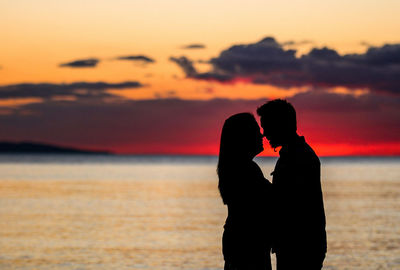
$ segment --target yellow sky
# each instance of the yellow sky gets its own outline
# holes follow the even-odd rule
[[[374,1],[370,0],[300,1],[295,0],[267,1],[255,0],[241,1],[233,0],[227,1],[205,0],[201,1],[155,0],[140,1],[124,0],[107,1],[103,0],[79,0],[62,1],[40,0],[2,0],[0,4],[1,41],[0,46],[0,85],[25,82],[54,82],[97,81],[116,82],[135,80],[150,85],[142,89],[136,89],[124,94],[130,97],[137,98],[149,98],[170,95],[173,90],[177,96],[186,98],[239,97],[252,98],[256,97],[289,95],[293,92],[279,89],[270,86],[236,85],[225,85],[207,82],[194,82],[184,78],[182,71],[173,63],[167,59],[171,56],[185,55],[192,59],[206,59],[218,55],[220,51],[234,44],[256,42],[266,36],[273,36],[280,42],[291,40],[299,41],[312,39],[313,43],[299,49],[305,52],[312,46],[329,46],[343,53],[363,51],[367,48],[359,43],[363,41],[373,45],[400,42],[400,1],[394,0]],[[81,69],[61,68],[57,66],[61,63],[90,57],[96,57],[102,60],[97,68]],[[153,58],[158,62],[142,67],[132,63],[112,60],[116,56],[142,54]],[[182,50],[180,46],[191,43],[203,43],[208,47],[203,50]]]

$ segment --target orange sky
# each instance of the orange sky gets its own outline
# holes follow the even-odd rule
[[[368,48],[400,43],[400,2],[392,0],[375,1],[369,0],[337,1],[267,1],[255,0],[245,1],[164,1],[160,0],[138,1],[114,0],[57,1],[43,0],[31,1],[27,0],[13,1],[9,0],[0,2],[0,20],[2,41],[0,45],[0,87],[24,83],[28,84],[49,83],[56,85],[80,82],[102,82],[114,84],[130,81],[140,82],[143,87],[121,88],[108,88],[103,92],[134,101],[178,98],[189,101],[211,101],[215,99],[247,100],[251,101],[276,98],[287,98],[297,100],[297,95],[308,91],[316,85],[294,84],[286,87],[270,83],[257,84],[247,78],[223,83],[213,80],[203,80],[189,77],[170,57],[184,56],[191,60],[198,73],[208,73],[213,67],[205,61],[219,57],[221,52],[239,44],[254,44],[267,36],[274,37],[284,50],[295,49],[297,58],[315,48],[330,47],[341,55],[353,53],[364,54]],[[0,135],[0,140],[41,140],[81,147],[104,148],[104,143],[90,145],[86,140],[73,136],[62,140],[52,139],[31,128],[30,132],[23,132],[23,128],[13,127],[7,128],[10,123],[26,123],[19,119],[10,118],[19,115],[38,115],[47,101],[39,96],[4,95],[0,99],[0,113],[5,129]],[[349,123],[348,135],[341,135],[337,142],[326,143],[323,138],[323,117],[315,131],[311,131],[310,119],[302,119],[306,127],[302,130],[316,146],[322,155],[341,155],[400,154],[400,139],[391,135],[377,136],[366,146],[368,139],[358,134],[358,143],[345,143],[355,133]],[[210,153],[215,155],[218,141],[213,135],[213,141],[180,145],[175,142],[164,141],[148,152]],[[330,84],[324,91],[344,95],[345,99],[358,101],[352,97],[369,94],[368,85],[348,88],[339,84]],[[96,67],[82,68],[60,67],[60,64],[94,57],[100,61]],[[397,111],[386,110],[382,115],[386,120],[370,123],[384,123],[383,128],[396,132]],[[127,142],[109,142],[110,149],[120,152],[139,152],[135,143],[131,143]],[[142,55],[155,59],[155,63],[115,60],[118,56]],[[52,101],[76,101],[75,96],[62,95],[52,97]],[[183,49],[183,45],[204,44],[204,49]],[[297,104],[306,112],[308,102],[303,100]],[[360,130],[369,129],[366,124],[360,124]],[[392,115],[393,119],[387,120],[388,115]],[[338,104],[338,111],[343,108]],[[289,41],[296,42],[290,46]],[[222,113],[221,118],[228,116]],[[47,116],[43,116],[44,123]]]

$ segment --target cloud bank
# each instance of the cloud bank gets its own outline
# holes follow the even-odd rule
[[[307,54],[300,56],[296,56],[296,49],[286,49],[272,37],[267,37],[256,43],[235,45],[221,52],[219,56],[208,60],[212,67],[210,71],[201,74],[193,67],[193,62],[185,57],[177,58],[173,57],[169,58],[180,66],[188,78],[203,80],[214,80],[224,82],[237,79],[245,79],[257,84],[268,84],[284,88],[296,86],[308,86],[316,88],[343,87],[351,89],[366,89],[376,92],[382,92],[400,95],[400,44],[387,44],[380,47],[369,47],[365,53],[340,55],[336,50],[328,48],[314,48]]]
[[[72,96],[76,98],[95,97],[107,97],[114,96],[104,91],[111,89],[127,89],[143,87],[142,83],[135,81],[126,81],[128,82],[117,83],[95,82],[79,82],[67,84],[42,83],[36,84],[29,83],[23,84],[16,84],[0,86],[0,99],[21,98],[41,98],[46,99],[63,96]]]
[[[29,140],[96,149],[107,149],[124,153],[217,153],[221,128],[224,120],[232,114],[246,111],[253,112],[267,99],[242,100],[238,99],[185,100],[174,98],[161,98],[146,100],[132,100],[116,99],[111,102],[93,99],[79,99],[74,101],[58,100],[46,100],[41,103],[33,103],[18,107],[8,114],[0,115],[0,140]],[[370,94],[358,97],[347,95],[323,92],[309,92],[296,95],[289,99],[297,109],[299,122],[299,131],[316,147],[320,144],[348,144],[358,146],[393,143],[398,145],[400,150],[400,98]]]

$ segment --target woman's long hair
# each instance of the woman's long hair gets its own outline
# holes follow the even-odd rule
[[[251,113],[239,113],[232,116],[225,120],[222,130],[221,135],[219,156],[217,170],[219,181],[218,187],[224,204],[228,203],[229,198],[230,182],[234,181],[234,171],[238,164],[244,160],[248,155],[249,149],[249,127],[257,122]]]

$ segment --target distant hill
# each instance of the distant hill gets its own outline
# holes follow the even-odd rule
[[[12,142],[0,142],[0,154],[11,153],[23,153],[54,154],[58,153],[63,154],[111,154],[110,152],[104,151],[92,151],[80,149],[64,147],[53,145],[40,143],[30,142],[10,143]]]

